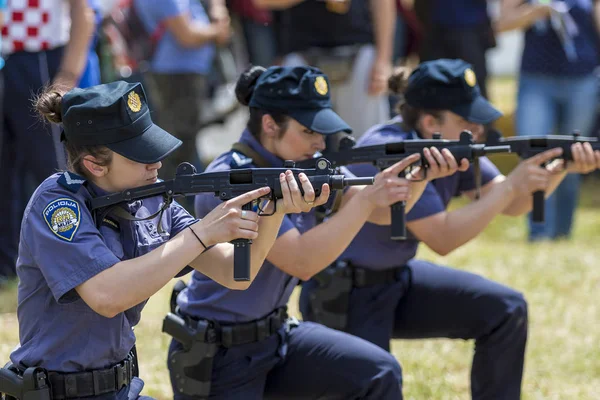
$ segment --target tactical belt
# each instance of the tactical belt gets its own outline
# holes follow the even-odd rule
[[[246,323],[226,325],[224,324],[218,324],[211,322],[206,334],[205,341],[209,343],[215,343],[227,348],[252,343],[259,342],[269,337],[278,331],[283,325],[288,318],[286,307],[280,307],[270,314],[263,318]],[[206,320],[198,320],[186,315],[185,320],[193,328],[199,323],[197,322]]]
[[[58,400],[101,395],[107,393],[119,391],[123,387],[129,385],[134,376],[134,369],[135,357],[131,352],[127,358],[120,363],[110,368],[86,372],[62,374],[55,372],[49,372],[48,376],[52,390],[52,400]]]
[[[346,271],[352,277],[353,287],[360,288],[382,284],[387,284],[397,282],[401,276],[401,272],[406,269],[404,266],[381,270],[375,270],[358,267],[348,264]]]

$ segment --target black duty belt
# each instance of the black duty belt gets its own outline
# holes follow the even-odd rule
[[[110,368],[86,372],[65,374],[54,372],[49,372],[48,377],[51,385],[53,400],[58,400],[91,396],[95,396],[118,391],[123,387],[129,385],[134,375],[134,357],[131,353],[127,358],[120,363]]]
[[[204,340],[209,343],[216,343],[228,348],[234,346],[242,345],[261,341],[276,333],[283,325],[288,317],[286,307],[281,307],[265,317],[247,323],[235,324],[223,324],[210,321]],[[200,319],[200,320],[186,316],[184,318],[189,325],[195,329],[197,324],[207,322],[207,320]]]
[[[404,266],[382,270],[375,270],[358,267],[348,264],[347,273],[351,275],[354,287],[359,288],[383,284],[388,284],[396,282],[401,279],[401,275],[402,271],[406,270],[406,267]]]

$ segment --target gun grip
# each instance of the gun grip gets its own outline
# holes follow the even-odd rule
[[[234,270],[233,272],[235,281],[250,281],[251,252],[251,247],[252,241],[248,239],[236,239],[231,242],[234,246]],[[242,206],[242,210],[252,211],[252,203],[247,203]]]
[[[401,201],[396,203],[391,206],[391,240],[405,240],[407,235],[406,232],[405,201]]]
[[[533,222],[544,222],[545,218],[544,219],[545,211],[545,193],[542,191],[537,191],[533,193],[533,201],[532,218]]]

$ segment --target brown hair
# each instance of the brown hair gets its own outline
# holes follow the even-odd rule
[[[408,79],[412,71],[406,67],[397,67],[388,80],[388,88],[392,94],[399,96],[400,99],[394,108],[396,112],[401,115],[404,127],[409,130],[417,130],[417,125],[422,115],[426,114],[430,114],[440,122],[443,118],[443,110],[434,110],[417,108],[410,105],[406,102],[403,96],[408,87]]]
[[[290,117],[280,112],[267,110],[254,107],[250,107],[249,119],[247,125],[247,129],[256,139],[260,140],[260,134],[262,131],[262,117],[265,115],[270,115],[281,130],[281,136],[286,131],[289,123]],[[235,91],[236,97],[242,105],[248,106],[250,102],[256,83],[258,79],[266,69],[261,66],[251,66],[240,75],[236,84]]]
[[[96,158],[100,166],[108,166],[112,160],[112,151],[106,147],[101,145],[77,145],[65,140],[64,144],[67,154],[67,169],[85,177],[89,177],[88,171],[83,164],[83,159],[86,155],[90,155]],[[33,104],[36,111],[41,117],[52,123],[58,124],[62,123],[62,97],[68,91],[60,87],[52,86],[44,89],[42,93],[33,100]]]

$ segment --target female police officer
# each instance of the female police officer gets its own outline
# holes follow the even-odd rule
[[[14,366],[21,369],[38,366],[48,370],[54,399],[94,396],[104,399],[126,399],[132,375],[133,356],[128,355],[136,343],[132,327],[138,323],[145,301],[188,265],[228,286],[232,286],[232,245],[225,242],[238,238],[254,239],[252,264],[260,267],[275,238],[285,212],[295,212],[290,200],[301,201],[297,186],[290,189],[282,178],[285,200],[280,202],[281,212],[272,218],[259,219],[255,212],[241,210],[242,205],[267,193],[270,188],[263,188],[243,195],[222,204],[200,221],[193,218],[177,204],[173,202],[158,219],[133,222],[120,219],[109,214],[98,230],[86,205],[92,197],[156,182],[161,161],[182,143],[152,123],[142,85],[115,82],[84,89],[74,89],[64,94],[50,89],[37,99],[37,110],[49,120],[63,125],[64,139],[70,165],[67,172],[53,175],[43,182],[31,198],[23,218],[17,272],[20,279],[18,313],[21,345],[10,355]],[[155,197],[123,206],[133,216],[144,219],[160,208],[162,198]],[[129,393],[129,398],[137,398],[142,385],[137,380],[138,393]],[[304,184],[305,191],[313,190],[311,184]]]
[[[346,192],[340,212],[323,224],[315,227],[315,214],[311,212],[286,217],[267,261],[248,290],[241,292],[219,287],[201,273],[194,273],[188,288],[179,294],[177,300],[179,312],[191,327],[207,327],[206,335],[197,335],[197,349],[203,349],[203,357],[193,358],[200,351],[173,339],[169,353],[169,366],[176,399],[208,397],[253,399],[260,398],[353,398],[396,399],[400,397],[399,383],[400,371],[397,362],[388,353],[361,339],[314,324],[287,319],[285,306],[299,279],[307,279],[334,261],[369,217],[379,220],[374,210],[408,198],[410,186],[407,180],[398,178],[398,173],[419,157],[411,157],[376,176],[374,186],[349,188]],[[247,128],[232,151],[217,158],[207,170],[225,170],[250,165],[265,167],[282,165],[284,160],[300,160],[309,158],[324,147],[324,135],[350,130],[348,126],[331,108],[327,78],[317,69],[309,67],[284,68],[280,67],[252,67],[240,77],[235,91],[241,103],[250,106],[250,116]],[[196,199],[196,214],[203,215],[216,205],[214,199],[200,194]],[[186,356],[189,360],[183,369],[181,365]],[[307,201],[312,202],[315,193]],[[412,192],[423,190],[416,187]]]
[[[482,188],[480,200],[448,213],[446,208],[452,196],[462,194],[470,198],[475,198],[475,180],[472,169],[430,182],[422,196],[407,215],[407,226],[414,237],[402,243],[390,241],[388,228],[367,223],[339,259],[355,276],[361,276],[368,284],[355,282],[349,298],[346,331],[388,350],[390,338],[421,338],[438,337],[476,339],[476,345],[471,377],[471,391],[474,399],[519,399],[527,330],[527,306],[522,294],[473,274],[414,259],[420,241],[424,242],[437,253],[445,255],[477,236],[497,214],[519,215],[531,210],[531,193],[539,189],[551,193],[565,176],[558,165],[540,167],[542,163],[560,155],[560,149],[553,149],[520,163],[507,177],[502,176],[489,160],[481,158]],[[460,60],[441,60],[422,63],[406,80],[406,75],[399,74],[390,79],[390,88],[404,95],[405,102],[400,106],[400,115],[390,123],[376,126],[362,136],[357,145],[364,146],[410,139],[429,138],[438,131],[447,139],[457,139],[461,131],[470,130],[478,137],[483,131],[483,126],[497,119],[501,114],[481,96],[474,73],[468,64]],[[572,146],[575,161],[568,171],[588,172],[600,166],[600,152],[593,153],[591,148],[577,144]],[[300,302],[304,319],[319,321],[310,299],[321,295],[314,280],[304,284]],[[350,168],[357,176],[375,173],[371,165],[357,165]]]

